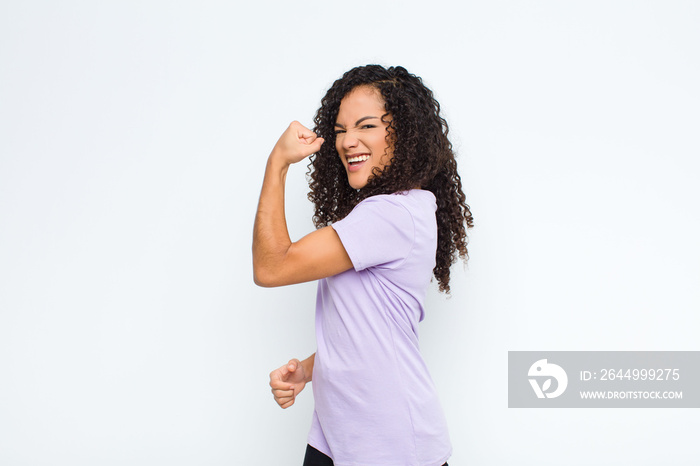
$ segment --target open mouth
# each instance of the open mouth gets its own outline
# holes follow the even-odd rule
[[[366,161],[370,159],[370,156],[367,154],[358,154],[347,158],[348,166],[349,171],[355,171],[359,169]]]

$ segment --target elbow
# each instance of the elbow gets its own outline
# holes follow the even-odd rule
[[[268,255],[256,254],[254,250],[253,259],[253,280],[256,285],[262,287],[277,287],[289,284],[288,279],[284,276],[287,269],[286,264],[284,259],[284,255],[276,255],[266,254]]]
[[[272,287],[280,286],[275,277],[273,271],[268,268],[254,265],[253,270],[253,279],[254,283],[258,286],[267,288]]]
[[[254,276],[254,282],[257,286],[265,288],[269,288],[274,287],[279,285],[274,284],[274,282],[263,279],[257,278],[259,277]]]
[[[268,277],[261,271],[257,269],[259,268],[254,267],[253,274],[253,280],[256,285],[262,287],[270,287],[269,281]]]

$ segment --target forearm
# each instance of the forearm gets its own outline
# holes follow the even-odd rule
[[[315,353],[309,357],[301,362],[301,364],[304,368],[305,380],[306,383],[311,382],[312,380],[313,371],[315,359]]]
[[[264,286],[269,282],[269,274],[277,268],[280,261],[285,255],[291,244],[286,223],[284,198],[286,177],[289,165],[279,162],[271,155],[268,160],[255,219],[252,246],[254,279],[257,284]]]

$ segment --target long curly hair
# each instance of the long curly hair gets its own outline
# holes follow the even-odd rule
[[[434,193],[437,203],[436,214],[438,233],[435,267],[433,273],[439,284],[440,291],[449,293],[450,267],[459,257],[468,261],[466,228],[473,228],[473,217],[465,199],[452,145],[448,139],[448,125],[440,115],[440,105],[421,79],[400,66],[385,68],[379,65],[368,65],[351,69],[333,84],[324,97],[314,119],[314,132],[326,140],[319,151],[311,156],[307,174],[311,191],[308,196],[315,206],[313,221],[317,228],[331,224],[345,217],[361,201],[371,196],[406,191],[419,186]],[[387,142],[394,145],[393,156],[384,168],[375,167],[367,185],[357,191],[349,185],[347,175],[335,146],[335,125],[342,98],[358,86],[371,86],[379,91],[385,103],[386,116],[392,116],[387,132]]]

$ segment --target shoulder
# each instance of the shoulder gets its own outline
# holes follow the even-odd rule
[[[344,246],[356,271],[375,266],[391,269],[401,266],[411,254],[416,243],[417,238],[427,244],[433,242],[423,240],[435,236],[435,213],[436,207],[434,195],[430,191],[413,190],[393,194],[372,196],[363,200],[343,219],[338,221],[332,225]]]
[[[331,225],[343,238],[341,232],[353,229],[368,233],[389,235],[398,231],[404,234],[415,232],[416,226],[422,229],[434,226],[436,221],[435,214],[437,207],[433,193],[425,190],[412,190],[395,193],[371,196],[363,200],[344,218]]]
[[[375,209],[379,210],[383,209],[392,210],[406,210],[411,214],[422,211],[428,211],[435,212],[437,209],[436,199],[432,192],[426,190],[412,189],[414,190],[405,191],[389,194],[382,194],[369,197],[360,202],[355,208],[360,210],[369,209]]]
[[[401,192],[371,196],[359,202],[346,217],[336,222],[332,226],[337,231],[356,225],[363,230],[379,232],[383,230],[394,229],[404,230],[412,229],[417,225],[427,225],[435,223],[435,212],[437,208],[435,197],[432,192],[423,190],[411,190]]]

